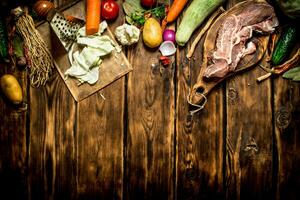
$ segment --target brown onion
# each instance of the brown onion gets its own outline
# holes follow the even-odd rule
[[[37,14],[38,15],[42,17],[46,17],[50,10],[54,8],[54,4],[52,2],[48,1],[40,0],[42,1],[38,1],[34,4],[33,8],[34,10]]]

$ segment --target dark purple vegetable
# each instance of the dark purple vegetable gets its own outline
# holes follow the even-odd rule
[[[175,43],[175,34],[174,30],[169,29],[165,29],[165,31],[163,33],[163,40],[166,41],[173,41],[171,42]]]

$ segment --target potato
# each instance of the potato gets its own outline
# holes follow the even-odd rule
[[[13,104],[17,104],[21,103],[23,99],[22,90],[22,89],[19,83],[16,78],[12,75],[8,74],[6,74],[2,76],[0,82],[1,88],[4,94]]]
[[[162,40],[162,29],[159,23],[156,19],[152,18],[148,18],[150,19],[147,19],[144,25],[143,32],[143,40],[146,46],[153,48],[157,47],[161,44]]]

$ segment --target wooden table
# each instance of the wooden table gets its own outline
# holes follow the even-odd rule
[[[175,63],[166,68],[152,67],[151,63],[157,63],[158,51],[146,49],[141,41],[136,46],[126,49],[127,56],[134,68],[132,72],[82,102],[76,103],[56,71],[47,85],[38,89],[29,86],[26,71],[18,71],[14,73],[22,84],[28,109],[23,111],[7,103],[1,95],[0,102],[0,182],[1,199],[20,199],[173,199],[275,199],[300,199],[300,175],[300,85],[281,78],[272,78],[258,84],[255,79],[265,73],[259,67],[234,77],[220,85],[212,92],[204,109],[191,119],[188,114],[189,107],[186,100],[190,87],[195,83],[202,60],[202,42],[197,47],[194,58],[189,63],[185,57],[191,42],[184,48],[178,50]],[[48,24],[44,23],[38,27],[47,42],[51,45],[51,38]],[[123,23],[123,12],[117,21],[111,24],[112,29]],[[10,70],[8,66],[0,68],[2,74]],[[237,1],[229,0],[226,7],[231,7]],[[50,48],[55,51],[55,43]],[[104,95],[106,100],[102,99],[100,93]]]

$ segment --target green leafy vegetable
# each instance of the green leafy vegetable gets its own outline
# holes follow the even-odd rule
[[[17,58],[22,57],[24,57],[23,48],[23,41],[21,37],[17,34],[16,34],[13,39],[12,43],[14,51],[14,55],[15,54]]]
[[[300,17],[300,1],[298,0],[274,0],[278,3],[277,4],[283,13],[287,16],[293,19],[299,19]]]
[[[126,0],[123,4],[123,8],[126,15],[125,20],[126,18],[127,23],[132,24],[143,25],[145,22],[145,16],[151,15],[159,19],[163,19],[165,16],[165,5],[162,5],[158,7],[152,8],[154,9],[145,10],[140,4],[140,0]]]
[[[165,10],[165,6],[160,6],[155,8],[151,10],[150,9],[151,14],[155,16],[155,17],[160,19],[164,18],[166,13]]]
[[[131,16],[132,21],[135,23],[140,24],[138,25],[143,25],[145,23],[145,19],[144,14],[133,13]]]
[[[126,1],[122,4],[123,6],[124,11],[127,16],[131,16],[133,13],[138,12],[142,12],[140,13],[147,11],[141,6],[140,1],[141,0],[124,0]]]
[[[290,80],[296,81],[300,81],[300,66],[298,67],[296,67],[291,69],[283,74],[283,78],[292,79]]]
[[[5,60],[6,60],[6,59],[8,55],[8,40],[6,26],[5,21],[0,15],[0,59]]]

